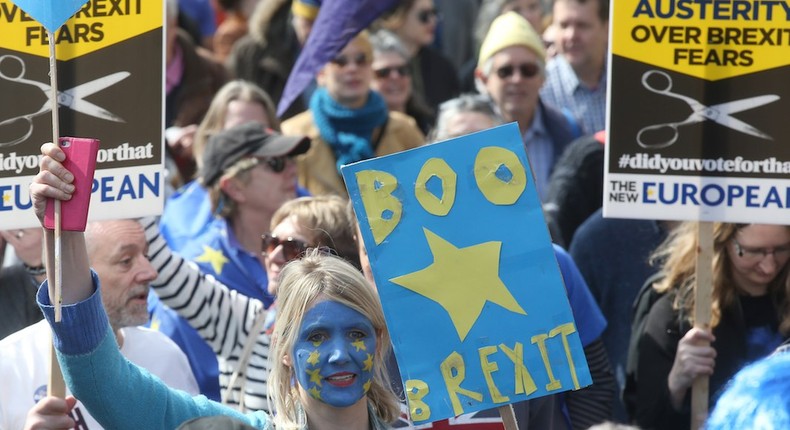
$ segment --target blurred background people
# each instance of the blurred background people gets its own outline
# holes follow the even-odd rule
[[[297,158],[299,183],[314,195],[332,194],[346,196],[347,192],[339,172],[342,165],[419,146],[424,143],[424,137],[412,119],[402,113],[389,111],[384,99],[378,92],[371,90],[373,51],[367,32],[362,32],[348,43],[338,55],[321,69],[317,76],[318,86],[310,100],[310,109],[282,123],[283,134],[309,136],[313,144],[307,153]]]
[[[565,115],[541,100],[539,92],[545,78],[545,49],[540,38],[529,23],[519,14],[511,11],[495,19],[482,45],[475,74],[480,92],[489,95],[506,122],[516,121],[521,132],[540,198],[544,202],[549,199],[548,190],[549,178],[555,164],[571,141],[581,135],[579,124],[571,117]]]
[[[571,114],[580,119],[585,133],[591,134],[605,129],[607,80],[607,57],[609,26],[609,0],[554,0],[553,9],[554,45],[557,53],[548,64],[546,71],[546,81],[541,91],[541,98],[560,109],[567,109]]]
[[[410,71],[412,78],[414,94],[435,111],[440,103],[456,96],[460,93],[460,87],[457,76],[457,71],[453,64],[438,51],[432,47],[436,33],[436,29],[440,18],[432,0],[402,0],[396,8],[386,14],[373,26],[388,29],[396,34],[408,51],[410,59]]]
[[[268,0],[259,1],[249,21],[249,34],[236,42],[227,61],[228,69],[235,78],[253,82],[270,95],[275,103],[279,102],[289,75],[317,17],[321,2],[317,0]],[[307,88],[301,97],[297,97],[281,118],[286,119],[306,110],[312,88]]]
[[[403,113],[413,118],[423,134],[427,134],[434,122],[434,116],[432,110],[417,97],[413,95],[408,52],[395,34],[387,30],[380,30],[370,36],[373,49],[373,58],[371,66],[373,70],[373,78],[371,82],[371,88],[381,94],[385,101],[389,110]]]

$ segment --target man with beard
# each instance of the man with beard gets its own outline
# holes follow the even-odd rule
[[[137,326],[148,323],[147,300],[150,282],[157,278],[157,273],[146,257],[148,247],[142,226],[135,220],[114,220],[89,223],[85,233],[89,260],[100,281],[102,300],[121,351],[129,360],[157,376],[169,385],[194,395],[198,393],[197,385],[185,356],[175,344],[163,334]],[[0,429],[23,429],[28,410],[40,399],[46,396],[51,337],[46,321],[42,321],[11,335],[0,342]],[[75,423],[68,427],[84,430],[102,428],[79,402],[70,413]]]

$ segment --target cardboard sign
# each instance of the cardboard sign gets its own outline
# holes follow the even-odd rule
[[[517,126],[510,124],[479,133],[343,167],[342,172],[353,203],[378,288],[409,403],[411,417],[415,425],[590,385],[590,377]]]
[[[60,135],[94,138],[101,141],[92,193],[90,219],[101,219],[161,214],[164,194],[163,157],[163,102],[164,36],[163,27],[164,5],[162,0],[128,1],[89,0],[56,32]],[[47,21],[46,25],[56,26],[57,20],[67,18],[72,2],[59,2],[54,11],[37,11],[43,2],[24,2],[25,9],[9,0],[0,0],[0,92],[0,173],[0,224],[7,228],[31,227],[39,224],[33,214],[28,189],[29,183],[37,172],[41,143],[52,141],[48,39],[45,24],[34,19],[26,10]]]
[[[643,0],[620,0],[612,7],[609,117],[604,215],[609,217],[737,222],[790,223],[790,148],[785,137],[789,131],[786,113],[790,108],[790,85],[786,78],[790,61],[790,35],[785,27],[789,16],[785,2],[698,2]]]

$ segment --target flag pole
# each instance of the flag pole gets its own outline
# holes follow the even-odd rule
[[[55,198],[54,205],[54,277],[47,274],[50,281],[50,296],[55,312],[55,321],[60,322],[62,318],[61,310],[62,298],[62,266],[61,219],[61,201]],[[54,32],[48,30],[50,78],[51,94],[50,98],[52,117],[52,142],[59,146],[59,113],[57,67],[55,36]],[[60,368],[55,355],[54,344],[51,344],[49,371],[48,395],[65,398],[65,385]],[[54,279],[54,291],[51,284]]]

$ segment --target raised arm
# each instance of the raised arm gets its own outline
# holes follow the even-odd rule
[[[152,286],[162,302],[174,310],[189,322],[212,348],[217,355],[225,358],[238,357],[252,330],[256,317],[263,312],[267,312],[260,300],[250,298],[229,288],[211,276],[203,274],[196,264],[185,260],[180,256],[170,250],[160,233],[155,219],[151,217],[141,220],[149,246],[148,256],[158,275]],[[268,339],[259,339],[258,342],[268,346]],[[262,333],[251,333],[258,338]]]
[[[98,277],[89,268],[83,233],[64,232],[63,243],[63,322],[55,322],[50,297],[45,288],[40,289],[38,296],[39,304],[52,328],[58,359],[71,392],[89,409],[96,420],[106,429],[175,428],[188,419],[210,415],[230,415],[260,429],[270,429],[268,417],[261,412],[245,416],[231,409],[200,396],[193,398],[186,393],[167,387],[161,380],[131,363],[122,356],[102,305]],[[42,221],[47,198],[69,200],[73,191],[70,173],[65,171],[61,163],[66,156],[55,145],[47,144],[42,147],[41,171],[34,179],[30,188],[36,215]],[[52,273],[54,235],[46,231],[48,273]]]
[[[42,145],[41,150],[43,156],[40,163],[40,171],[31,184],[30,191],[35,214],[43,226],[43,222],[47,198],[65,201],[70,200],[74,192],[73,175],[62,166],[61,162],[65,160],[65,154],[58,146],[51,143]],[[91,296],[94,292],[83,232],[62,231],[61,236],[62,250],[61,254],[62,276],[64,282],[62,294],[62,304],[70,304],[82,301]],[[54,295],[55,239],[53,230],[44,229],[44,237],[47,260],[46,260],[50,298]],[[50,299],[51,304],[55,302]]]

